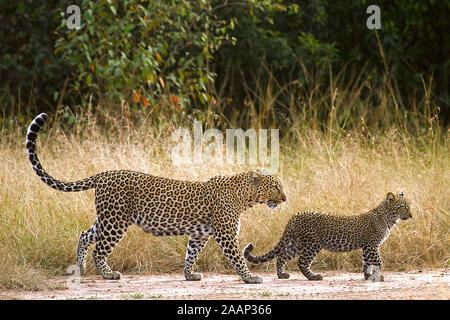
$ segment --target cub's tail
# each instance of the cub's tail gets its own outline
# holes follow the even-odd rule
[[[94,176],[81,180],[73,182],[63,182],[52,177],[44,170],[40,162],[36,153],[36,141],[38,133],[48,119],[47,114],[41,112],[31,123],[28,128],[26,139],[26,150],[32,167],[41,180],[52,188],[60,191],[71,192],[87,190],[96,187],[96,176]]]
[[[269,261],[273,259],[277,256],[279,255],[282,244],[281,246],[282,241],[280,239],[280,242],[270,251],[260,256],[255,256],[251,255],[251,251],[255,248],[254,247],[252,243],[250,243],[244,248],[243,253],[246,260],[254,264],[260,264]]]

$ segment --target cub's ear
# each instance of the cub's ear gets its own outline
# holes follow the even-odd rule
[[[391,192],[388,192],[386,199],[390,202],[392,202],[396,200],[396,199],[395,195]]]
[[[258,185],[262,183],[263,177],[262,175],[255,171],[252,171],[251,174],[251,180],[254,185]]]

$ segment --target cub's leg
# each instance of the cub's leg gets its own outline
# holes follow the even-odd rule
[[[278,278],[283,279],[288,279],[290,276],[290,274],[285,272],[284,273],[284,269],[285,265],[289,259],[287,259],[286,255],[283,253],[278,256],[276,265],[277,269],[277,274]]]
[[[191,281],[197,281],[202,279],[202,275],[199,273],[193,273],[192,268],[200,253],[206,244],[209,238],[209,234],[208,236],[191,236],[188,243],[186,254],[185,266],[184,271],[185,279]]]
[[[80,270],[80,274],[85,273],[86,267],[86,263],[85,259],[89,246],[99,240],[99,224],[97,220],[96,220],[93,226],[89,230],[84,231],[80,234],[78,247],[77,252],[77,266]]]
[[[367,246],[363,248],[363,268],[364,276],[366,280],[370,280],[378,282],[379,281],[384,281],[384,277],[381,274],[382,261],[379,252],[379,248],[374,246]]]
[[[289,273],[284,272],[284,268],[286,263],[290,260],[294,258],[298,252],[298,248],[295,244],[289,243],[282,251],[278,256],[277,261],[277,274],[278,278],[283,279],[287,279],[290,277]]]
[[[117,280],[121,278],[121,274],[116,271],[112,271],[112,270],[107,263],[107,259],[108,257],[127,231],[127,229],[130,224],[129,222],[121,221],[116,217],[113,222],[111,221],[99,221],[100,227],[100,234],[99,239],[97,243],[93,252],[94,261],[97,269],[101,272],[103,278],[113,280]],[[99,215],[99,217],[104,215]]]
[[[309,280],[321,280],[323,279],[322,275],[318,274],[314,274],[310,269],[310,267],[314,259],[321,249],[320,245],[316,244],[309,243],[301,246],[300,256],[298,260],[298,266],[303,275]]]

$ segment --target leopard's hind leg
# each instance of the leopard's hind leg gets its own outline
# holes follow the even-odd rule
[[[185,279],[191,281],[197,281],[202,279],[202,275],[200,273],[196,273],[192,272],[192,268],[199,255],[209,239],[209,235],[204,236],[191,236],[188,244],[186,254],[184,274],[185,274]]]
[[[99,224],[97,219],[93,225],[89,230],[84,231],[80,234],[77,252],[77,266],[79,269],[81,274],[85,273],[86,267],[86,259],[85,261],[86,256],[89,246],[99,240]]]
[[[113,280],[117,280],[121,278],[121,274],[116,271],[112,271],[112,270],[107,263],[107,258],[112,252],[114,248],[119,242],[122,238],[126,232],[130,224],[130,222],[120,219],[117,215],[115,219],[104,222],[100,221],[100,232],[99,239],[96,243],[95,248],[93,252],[93,256],[96,267],[102,274],[103,278]]]

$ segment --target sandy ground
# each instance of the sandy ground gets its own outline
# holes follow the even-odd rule
[[[54,289],[35,292],[17,291],[0,291],[1,299],[99,299],[178,299],[182,300],[211,299],[217,300],[226,299],[246,299],[250,300],[261,299],[385,299],[389,300],[398,299],[441,299],[448,300],[450,296],[450,270],[438,270],[399,272],[383,272],[385,282],[378,282],[364,281],[362,273],[323,272],[324,280],[320,281],[308,281],[299,272],[291,272],[291,278],[286,280],[277,279],[276,274],[256,273],[264,278],[263,283],[258,285],[245,284],[235,275],[228,275],[209,273],[204,273],[203,281],[191,282],[185,281],[182,274],[173,274],[137,275],[124,274],[122,279],[117,281],[104,280],[98,275],[84,276],[77,282],[67,285],[69,277],[61,277],[48,279],[49,283]]]

